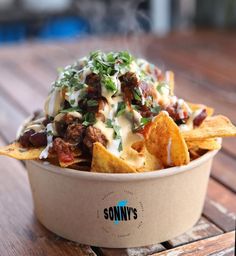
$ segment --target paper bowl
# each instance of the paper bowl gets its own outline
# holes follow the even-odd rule
[[[37,218],[45,227],[62,237],[84,244],[95,246],[113,248],[123,248],[143,246],[162,242],[175,237],[186,231],[196,223],[201,214],[204,202],[212,160],[217,151],[211,151],[185,166],[170,168],[152,172],[132,174],[109,174],[93,173],[61,168],[42,161],[27,161],[26,164],[30,181]]]

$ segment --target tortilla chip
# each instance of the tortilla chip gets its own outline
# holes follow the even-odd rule
[[[59,163],[60,167],[65,168],[75,164],[83,162],[87,162],[89,160],[84,158],[75,157],[73,161],[69,162],[63,162],[59,161]]]
[[[159,159],[155,156],[149,153],[145,146],[145,141],[138,141],[132,144],[132,148],[144,157],[144,164],[142,167],[138,167],[137,170],[138,172],[142,172],[158,170],[163,168],[162,164],[161,164]]]
[[[145,143],[147,150],[152,154],[156,156],[160,160],[164,167],[171,166],[178,166],[187,164],[190,160],[187,146],[180,132],[178,127],[175,123],[172,118],[171,119],[166,111],[162,111],[155,119],[150,129],[149,129]]]
[[[202,140],[188,141],[187,142],[188,149],[201,149],[212,150],[216,150],[221,148],[221,144],[218,139],[212,138],[208,139]]]
[[[163,169],[163,167],[159,159],[155,156],[149,153],[147,149],[145,147],[144,152],[144,158],[145,158],[144,162],[144,166],[136,169],[138,170],[136,171],[141,172],[154,171],[158,170]]]
[[[206,109],[207,115],[208,116],[212,116],[214,112],[214,109],[202,104],[198,104],[187,102],[187,103],[191,109],[192,111],[196,111],[200,109]]]
[[[109,173],[135,173],[136,169],[133,167],[129,165],[123,160],[122,159],[117,157],[108,151],[102,144],[98,143],[94,143],[93,146],[93,155],[91,169],[92,172]]]
[[[197,128],[189,131],[183,131],[182,134],[184,138],[186,141],[201,140],[211,138],[221,137],[225,137],[236,136],[236,128],[231,122],[228,118],[222,115],[216,115],[218,116],[209,117],[204,120],[200,127]]]
[[[15,142],[11,144],[3,147],[0,147],[0,155],[4,155],[20,160],[29,160],[38,159],[43,149],[44,148],[29,148],[29,149],[21,147],[19,143],[17,142]]]

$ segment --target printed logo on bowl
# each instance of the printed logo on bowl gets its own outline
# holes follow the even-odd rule
[[[116,237],[122,238],[123,237],[128,237],[136,233],[141,231],[143,225],[143,221],[144,207],[142,202],[135,196],[133,192],[125,190],[121,192],[112,191],[106,194],[102,197],[99,205],[99,209],[97,211],[97,218],[101,224],[101,228],[104,232]]]

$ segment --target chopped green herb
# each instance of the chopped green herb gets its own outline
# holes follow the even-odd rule
[[[95,107],[98,106],[98,101],[97,100],[89,99],[91,100],[87,100],[87,106],[91,107]]]
[[[117,117],[125,113],[126,107],[125,103],[123,102],[118,102],[117,112],[116,115]]]
[[[111,119],[107,119],[105,123],[106,123],[106,127],[109,128],[113,128],[112,120]]]
[[[142,96],[140,91],[138,87],[137,89],[136,86],[133,90],[133,95],[136,101],[137,100],[138,101],[142,101]]]
[[[121,152],[123,149],[122,141],[121,140],[118,147],[118,151]]]
[[[115,124],[113,124],[114,134],[114,139],[120,139],[121,137],[120,131],[121,127]]]
[[[152,120],[152,118],[146,118],[142,117],[140,122],[141,126],[144,126]]]
[[[115,92],[117,91],[116,85],[110,76],[104,75],[101,81],[104,86],[105,84],[105,86],[108,91]]]
[[[48,131],[47,132],[48,137],[49,136],[53,136],[53,132],[50,130]]]
[[[151,110],[152,113],[157,114],[160,112],[161,108],[158,104],[157,106],[152,107]]]
[[[83,122],[82,124],[86,126],[94,124],[96,121],[95,114],[91,112],[89,112],[85,114],[83,118]]]
[[[69,101],[70,105],[74,105],[75,103],[75,99]]]

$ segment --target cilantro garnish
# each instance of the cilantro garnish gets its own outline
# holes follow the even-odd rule
[[[126,106],[124,102],[118,102],[117,112],[116,115],[117,117],[123,114],[124,112],[125,114]]]
[[[133,95],[135,99],[135,100],[140,101],[142,101],[142,95],[140,89],[137,87],[136,86],[133,90]]]
[[[83,122],[82,124],[86,126],[88,126],[94,124],[96,121],[95,114],[91,112],[86,113],[83,117]]]
[[[113,120],[109,119],[107,119],[105,123],[106,123],[106,127],[109,128],[113,128],[114,132],[114,139],[119,139],[121,138],[120,131],[121,127],[116,124],[114,124]]]
[[[121,127],[115,124],[113,124],[114,134],[114,139],[120,139],[121,137],[120,131]]]
[[[118,148],[118,150],[119,152],[123,150],[123,148],[122,141],[120,141]]]
[[[161,107],[158,105],[155,106],[151,108],[151,112],[154,114],[158,114],[161,110]]]
[[[104,75],[101,80],[102,84],[105,86],[108,91],[115,92],[117,91],[117,88],[115,83],[109,75]]]
[[[107,119],[105,123],[106,123],[106,127],[109,128],[113,128],[112,120],[111,119]]]
[[[152,118],[148,117],[149,118],[142,117],[140,123],[141,126],[144,126],[152,120]]]
[[[89,99],[91,100],[87,100],[87,106],[91,107],[95,107],[98,106],[98,101],[97,100]]]

